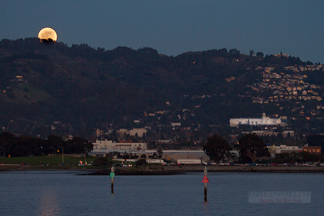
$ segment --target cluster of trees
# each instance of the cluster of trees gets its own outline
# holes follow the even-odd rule
[[[239,159],[240,162],[249,162],[254,163],[258,161],[270,162],[275,163],[292,163],[299,162],[297,163],[308,162],[324,162],[324,155],[312,154],[308,152],[297,152],[276,154],[276,158],[271,158],[264,140],[255,134],[247,134],[239,140],[239,144],[234,147],[239,151],[240,158]],[[203,147],[205,153],[209,156],[211,160],[217,162],[224,161],[228,161],[231,159],[236,159],[230,152],[232,149],[227,140],[220,136],[216,134],[207,139],[207,143]],[[320,136],[313,136],[310,142],[315,140],[318,141],[318,146],[323,142],[323,138]]]
[[[93,144],[84,138],[76,137],[71,140],[64,141],[63,139],[57,136],[53,135],[48,136],[46,139],[42,139],[38,138],[25,136],[17,137],[13,134],[9,132],[2,132],[0,135],[0,152],[4,152],[1,155],[16,157],[28,156],[32,155],[37,156],[52,154],[61,154],[64,149],[64,154],[76,154],[87,153],[93,149]]]
[[[258,160],[263,157],[269,157],[270,155],[268,151],[267,146],[261,138],[255,134],[247,134],[239,140],[239,145],[238,145],[240,156],[241,162],[250,162],[254,163]],[[216,134],[207,139],[207,143],[203,147],[203,149],[208,156],[209,156],[211,160],[217,163],[225,159],[228,160],[234,157],[233,156],[230,151],[232,150],[227,140],[220,136]]]

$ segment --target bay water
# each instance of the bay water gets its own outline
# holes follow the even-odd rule
[[[313,174],[260,173],[208,173],[208,201],[204,203],[204,194],[203,173],[191,173],[179,175],[160,176],[115,176],[114,194],[111,194],[110,181],[110,176],[76,175],[81,172],[59,171],[9,171],[0,173],[0,215],[42,215],[46,216],[59,215],[180,215],[324,215],[322,205],[324,201],[324,174]],[[306,203],[290,203],[286,200],[280,203],[251,202],[251,192],[307,192],[311,194]]]

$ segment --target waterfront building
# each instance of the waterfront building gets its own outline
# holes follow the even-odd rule
[[[304,146],[303,149],[303,151],[308,152],[311,154],[314,154],[321,155],[321,146]]]
[[[126,141],[118,142],[114,142],[111,140],[96,140],[95,144],[94,142],[93,145],[93,151],[95,151],[102,150],[106,152],[119,151],[133,151],[146,150],[147,148],[147,143],[133,143],[132,141],[124,142]]]
[[[271,155],[271,157],[275,157],[275,154],[288,153],[296,152],[300,152],[304,149],[297,146],[292,146],[282,145],[278,146],[272,145],[274,146],[267,146],[268,150]]]

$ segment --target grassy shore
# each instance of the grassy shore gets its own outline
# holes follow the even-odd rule
[[[62,166],[62,156],[60,155],[53,155],[49,156],[44,156],[22,157],[0,158],[0,170],[21,169],[68,169],[72,168],[89,169],[96,169],[99,167],[87,166],[83,166],[81,167],[77,165],[81,162],[84,163],[87,161],[87,163],[92,163],[95,158],[96,157],[89,157],[83,158],[85,157],[64,156],[64,166]],[[21,165],[24,164],[24,166]]]

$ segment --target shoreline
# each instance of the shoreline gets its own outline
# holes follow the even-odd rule
[[[227,172],[262,173],[324,173],[324,167],[313,167],[291,166],[271,166],[267,167],[259,166],[207,166],[208,172],[212,173],[223,172]],[[131,167],[121,167],[115,168],[115,174],[118,175],[171,175],[184,174],[192,172],[203,172],[206,166],[195,165],[173,166],[169,166],[153,165],[151,166],[141,167],[137,168]],[[53,169],[49,168],[38,167],[30,166],[23,167],[17,166],[0,166],[0,173],[6,171],[67,171],[78,171],[87,172],[87,174],[79,174],[82,175],[110,175],[110,168],[103,168],[87,169],[79,167],[57,167]]]
[[[324,167],[278,167],[270,166],[272,167],[252,166],[254,167],[248,166],[207,166],[207,170],[212,173],[223,172],[235,172],[254,173],[258,172],[259,173],[324,173]],[[140,168],[118,168],[114,171],[116,175],[171,175],[184,174],[192,172],[203,172],[206,166],[150,166],[152,167]],[[88,175],[110,175],[110,168],[105,170],[100,170],[95,172]]]

